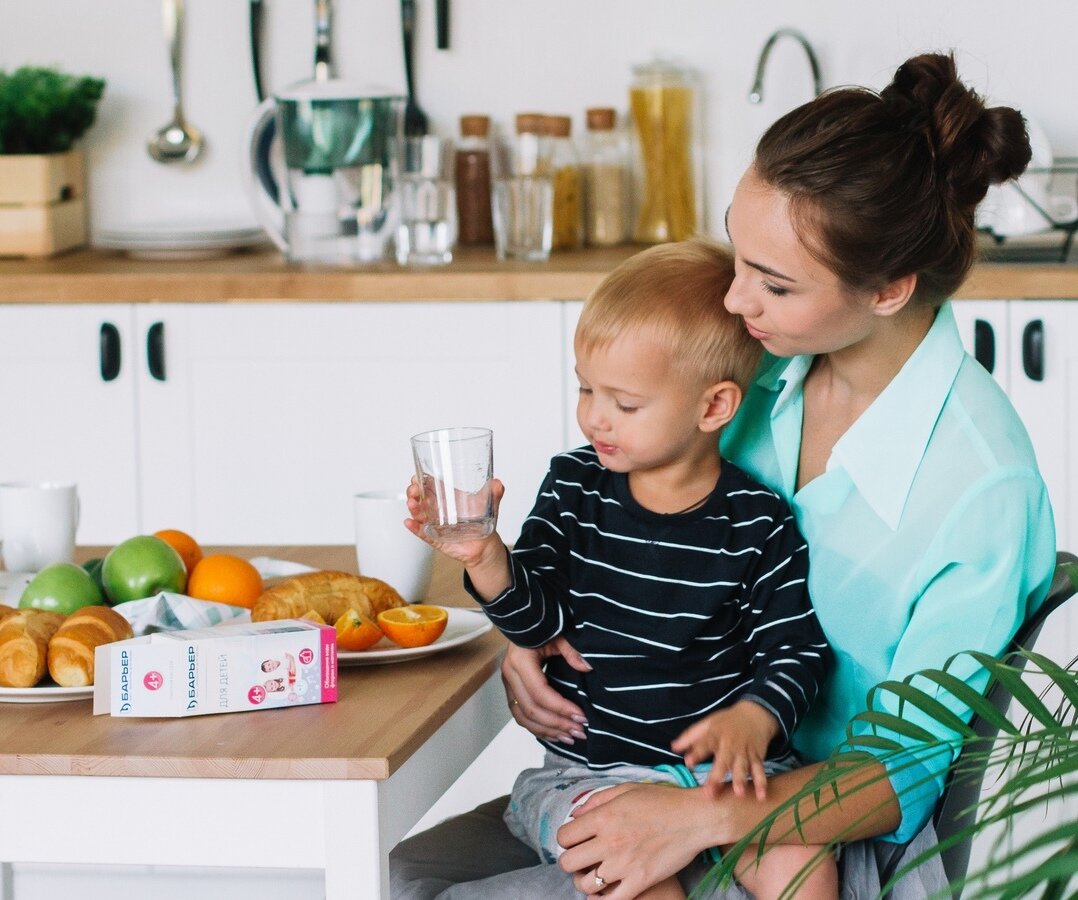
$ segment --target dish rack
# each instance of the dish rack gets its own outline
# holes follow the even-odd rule
[[[1037,233],[1005,236],[998,235],[988,226],[978,225],[980,253],[985,261],[1045,262],[1066,263],[1075,244],[1075,236],[1078,232],[1078,218],[1058,220],[1024,189],[1019,180],[1010,185],[1044,220],[1046,229]],[[1068,195],[1078,199],[1078,157],[1058,157],[1051,166],[1029,166],[1024,174],[1047,176],[1047,196]]]

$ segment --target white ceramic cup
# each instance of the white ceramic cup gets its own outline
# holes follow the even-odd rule
[[[357,563],[361,574],[380,579],[390,584],[409,602],[426,600],[433,568],[434,550],[430,545],[407,531],[402,522],[409,517],[405,494],[397,491],[366,491],[354,495],[354,505]]]
[[[72,562],[74,558],[75,539],[79,518],[79,504],[76,484],[19,482],[0,483],[0,537],[2,541],[2,552],[6,570],[18,572],[36,572],[56,562]]]

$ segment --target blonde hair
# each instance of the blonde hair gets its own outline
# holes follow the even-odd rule
[[[753,378],[763,347],[749,335],[739,318],[725,310],[724,299],[734,277],[733,257],[725,247],[709,241],[694,239],[682,242],[662,244],[638,253],[616,267],[596,288],[587,301],[576,329],[575,343],[584,353],[607,347],[623,334],[647,330],[667,353],[674,370],[691,379],[700,379],[708,385],[731,379],[745,392]]]

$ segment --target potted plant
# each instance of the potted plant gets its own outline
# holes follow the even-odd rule
[[[983,840],[985,860],[955,878],[940,896],[1007,900],[1037,896],[1045,900],[1078,896],[1078,821],[1072,812],[1078,797],[1078,657],[1063,666],[1035,652],[1024,651],[999,659],[976,653],[959,653],[941,670],[920,671],[901,681],[879,684],[870,695],[868,711],[857,715],[847,728],[847,743],[832,754],[816,777],[727,852],[697,891],[706,896],[708,887],[727,881],[744,860],[766,853],[765,841],[780,839],[779,820],[795,820],[790,833],[835,802],[837,781],[844,781],[848,797],[850,780],[884,760],[898,766],[916,764],[893,736],[914,738],[925,753],[961,751],[952,768],[952,777],[984,774],[989,789],[971,806],[972,820],[896,871],[882,874],[881,897],[907,872],[963,841]],[[998,710],[991,701],[959,681],[948,670],[957,662],[968,662],[971,657],[989,673],[985,694],[998,681],[1013,698],[1010,718]],[[939,687],[952,693],[999,733],[989,738],[949,712],[933,695]],[[936,740],[900,713],[908,706],[950,729],[954,737],[948,741]],[[1072,557],[1058,565],[1057,579],[1067,579],[1078,590],[1078,565]],[[797,878],[782,896],[796,897]],[[1026,817],[1021,836],[1014,828],[1017,819]],[[840,837],[821,852],[832,852],[842,842]],[[906,789],[915,791],[922,785],[916,782]],[[873,782],[862,777],[861,788]]]
[[[54,69],[25,66],[9,73],[0,70],[0,255],[43,256],[83,244],[86,237],[85,185],[82,153],[72,147],[92,124],[105,86],[102,79],[66,75]]]

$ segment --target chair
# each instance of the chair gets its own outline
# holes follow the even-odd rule
[[[959,832],[973,824],[985,772],[984,768],[958,773],[952,768],[935,810],[933,819],[937,835],[941,841]],[[1078,557],[1069,552],[1058,552],[1055,574],[1048,593],[1043,603],[1015,635],[1007,649],[1006,654],[1032,650],[1047,618],[1077,592],[1063,565],[1078,565]],[[968,866],[972,840],[968,838],[942,851],[940,855],[948,880],[952,882],[964,876]],[[969,746],[981,750],[989,748],[999,729],[980,717],[975,715],[970,724],[981,739]],[[1012,698],[1011,692],[1002,684],[994,683],[986,696],[997,710],[1005,714]],[[954,895],[957,900],[961,893],[959,889]]]

